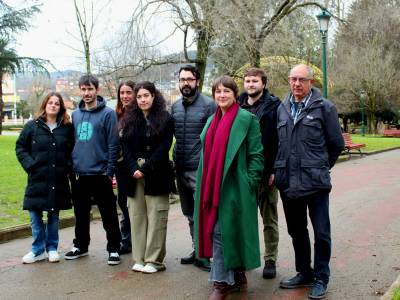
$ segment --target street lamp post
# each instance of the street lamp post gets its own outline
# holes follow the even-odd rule
[[[362,136],[365,136],[365,120],[364,115],[366,92],[363,90],[360,91],[360,95],[361,113],[361,123],[362,121],[361,128],[361,132]]]
[[[327,98],[327,63],[326,59],[327,53],[326,55],[327,49],[326,51],[327,40],[329,21],[331,16],[329,12],[325,10],[323,10],[317,17],[319,24],[322,41],[322,60],[323,82],[323,87],[322,91],[324,99],[325,98]]]

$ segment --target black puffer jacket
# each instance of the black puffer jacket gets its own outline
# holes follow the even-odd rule
[[[24,169],[28,174],[28,182],[25,193],[23,209],[28,210],[38,210],[42,211],[57,210],[71,209],[71,196],[69,183],[67,175],[71,172],[72,168],[71,154],[74,141],[74,131],[71,123],[64,125],[59,123],[52,133],[49,128],[45,123],[43,119],[39,119],[28,122],[24,127],[16,143],[16,154],[19,161]]]
[[[331,190],[330,171],[344,147],[344,143],[340,127],[336,108],[329,100],[323,99],[318,89],[312,88],[312,95],[306,106],[301,112],[295,124],[291,115],[290,100],[291,93],[286,98],[284,102],[278,109],[278,129],[279,141],[278,152],[275,164],[275,181],[276,185],[280,191],[290,198],[295,198],[302,197],[320,190]]]
[[[247,103],[248,95],[247,93],[241,93],[239,100],[240,106],[244,109],[254,113],[257,117],[260,123],[260,126],[262,138],[262,142],[264,149],[264,169],[263,178],[269,178],[269,177],[273,171],[274,162],[276,157],[278,145],[277,122],[277,110],[281,102],[278,97],[271,95],[267,89],[265,89],[260,99],[251,106]]]
[[[123,165],[125,170],[127,195],[131,197],[135,197],[136,181],[132,176],[137,169],[144,173],[145,187],[145,194],[154,196],[158,195],[169,194],[172,190],[174,182],[174,176],[172,167],[169,161],[169,149],[171,148],[173,137],[173,119],[166,111],[167,117],[161,133],[157,135],[152,135],[148,133],[148,126],[144,118],[135,132],[133,137],[122,137],[123,157],[124,155]],[[145,159],[145,163],[140,167],[137,162],[139,158]]]
[[[200,140],[200,135],[207,120],[215,111],[215,103],[209,98],[197,92],[192,102],[186,102],[183,98],[179,99],[172,105],[171,112],[174,122],[176,143],[175,144],[173,156],[176,168],[179,171],[193,171],[197,169],[199,161],[201,145]]]

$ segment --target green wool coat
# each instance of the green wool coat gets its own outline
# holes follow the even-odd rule
[[[259,124],[255,116],[240,108],[232,125],[226,152],[220,195],[220,205],[218,209],[218,219],[221,229],[224,259],[224,265],[226,269],[238,269],[250,270],[260,266],[260,257],[258,227],[258,212],[256,196],[257,188],[262,176],[264,161]],[[194,217],[195,225],[194,229],[196,245],[198,250],[198,217],[200,198],[200,189],[203,165],[203,151],[202,149],[197,175],[197,183],[195,197],[195,212]],[[207,122],[200,137],[203,150],[205,137],[213,117],[212,115]]]

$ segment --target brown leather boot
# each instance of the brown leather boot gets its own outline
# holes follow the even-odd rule
[[[220,283],[218,282],[214,282],[213,289],[213,290],[208,299],[211,300],[224,300],[230,294],[236,292],[240,291],[239,290],[238,286],[236,284],[232,285],[230,285],[224,282]]]
[[[240,292],[247,291],[247,279],[244,271],[235,271],[234,275],[235,285],[236,286],[237,286]]]

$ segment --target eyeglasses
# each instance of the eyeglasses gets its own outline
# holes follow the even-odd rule
[[[292,83],[296,83],[298,81],[302,84],[306,83],[306,82],[311,80],[311,78],[297,77],[289,77],[289,82]]]
[[[184,83],[186,82],[190,84],[191,83],[195,82],[197,79],[195,78],[179,78],[179,83]]]

